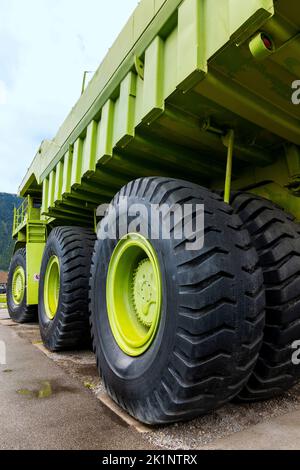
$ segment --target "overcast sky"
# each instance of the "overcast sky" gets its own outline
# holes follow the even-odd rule
[[[84,70],[96,70],[100,63],[137,4],[137,0],[0,0],[0,178],[0,192],[8,192],[15,193],[42,140],[52,138],[80,95],[83,74]]]

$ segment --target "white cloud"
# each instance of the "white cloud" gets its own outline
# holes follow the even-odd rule
[[[19,185],[41,141],[46,138],[52,138],[80,95],[83,70],[96,70],[111,45],[137,4],[138,0],[84,0],[25,0],[0,0],[0,165],[1,169],[0,182],[0,192],[16,192]]]
[[[7,89],[5,84],[4,81],[0,80],[0,106],[3,105],[5,105],[7,101]]]

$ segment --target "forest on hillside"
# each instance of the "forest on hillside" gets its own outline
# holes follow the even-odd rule
[[[7,271],[9,268],[10,261],[14,245],[14,242],[12,238],[13,212],[15,205],[17,208],[20,204],[21,200],[15,195],[3,193],[0,193],[0,271]]]

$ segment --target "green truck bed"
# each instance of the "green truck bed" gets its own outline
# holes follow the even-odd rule
[[[122,185],[139,176],[158,175],[178,176],[192,180],[209,187],[223,185],[226,163],[226,151],[222,138],[230,128],[235,132],[233,183],[244,187],[269,180],[285,186],[295,184],[295,179],[300,173],[300,107],[292,103],[292,83],[300,77],[300,8],[297,0],[182,0],[143,0],[133,14],[83,94],[52,141],[43,142],[20,188],[21,196],[30,195],[42,201],[42,216],[89,224],[98,204],[110,200]],[[265,34],[271,50],[262,51],[256,35]],[[274,177],[268,177],[271,167]]]

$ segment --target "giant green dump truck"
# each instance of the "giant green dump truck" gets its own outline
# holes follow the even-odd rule
[[[110,396],[129,413],[143,422],[154,424],[186,420],[206,413],[236,397],[243,401],[268,399],[287,390],[300,379],[300,367],[293,358],[295,344],[300,338],[300,193],[300,8],[298,0],[142,0],[79,100],[52,141],[42,143],[20,187],[24,203],[15,213],[13,233],[17,243],[9,274],[8,305],[11,318],[17,322],[30,322],[38,318],[44,343],[52,352],[88,346],[92,340],[100,373]],[[190,226],[190,233],[177,228],[185,224]],[[158,223],[154,223],[153,214],[159,212]],[[141,227],[151,232],[147,237]]]

